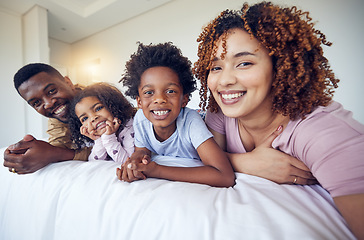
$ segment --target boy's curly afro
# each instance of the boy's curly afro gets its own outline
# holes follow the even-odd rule
[[[138,88],[140,84],[142,75],[147,69],[159,66],[168,67],[177,73],[180,82],[183,88],[183,93],[191,96],[191,93],[196,90],[196,81],[193,76],[191,67],[192,65],[188,58],[183,56],[180,49],[175,46],[170,42],[153,45],[145,45],[140,42],[136,53],[132,54],[130,60],[126,64],[126,71],[119,82],[122,82],[124,86],[128,87],[126,94],[135,100],[138,95]]]

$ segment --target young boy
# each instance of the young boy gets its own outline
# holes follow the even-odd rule
[[[118,179],[130,182],[147,177],[152,177],[178,181],[206,184],[219,187],[229,187],[234,185],[235,174],[225,154],[216,143],[204,122],[197,112],[186,107],[191,93],[195,90],[195,81],[192,74],[190,61],[182,55],[180,50],[170,43],[153,45],[139,45],[138,51],[134,54],[126,65],[126,72],[121,81],[129,88],[126,94],[136,100],[139,109],[134,119],[135,141],[135,151],[127,162],[117,171]],[[159,164],[155,161],[150,161],[152,154],[171,160],[185,162],[177,165],[185,165],[194,167],[186,167],[166,166]],[[203,164],[193,164],[197,161],[202,161]]]

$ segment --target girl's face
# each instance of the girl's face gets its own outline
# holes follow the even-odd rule
[[[171,68],[158,66],[147,69],[142,75],[140,84],[138,88],[139,96],[136,98],[138,107],[142,109],[145,116],[152,123],[157,135],[161,132],[168,132],[172,134],[176,128],[176,120],[180,112],[181,108],[186,106],[188,102],[188,95],[183,93],[183,89],[178,76]]]
[[[101,136],[106,130],[106,120],[113,121],[114,117],[110,112],[100,101],[97,97],[93,96],[89,96],[82,99],[76,104],[75,108],[75,112],[80,121],[83,126],[87,127],[88,132],[95,130],[95,136]]]
[[[273,74],[271,57],[268,55],[268,51],[263,47],[259,45],[258,41],[255,38],[251,39],[250,34],[243,30],[239,29],[233,29],[228,32],[226,43],[226,54],[224,58],[220,58],[223,51],[221,38],[218,44],[217,52],[212,62],[212,66],[207,79],[208,86],[212,93],[214,98],[221,109],[226,116],[234,118],[248,118],[258,116],[265,111],[271,109],[270,91],[271,87]]]

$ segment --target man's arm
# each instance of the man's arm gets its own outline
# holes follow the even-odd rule
[[[73,159],[75,154],[75,150],[59,147],[53,146],[47,142],[35,139],[32,135],[26,135],[23,139],[17,143],[10,146],[5,150],[4,155],[4,166],[10,169],[14,168],[18,174],[23,174],[32,173],[42,168],[51,163],[69,160]]]
[[[48,128],[47,133],[49,136],[48,143],[54,146],[69,149],[74,149],[73,143],[71,139],[71,134],[67,124],[63,123],[56,119],[50,118],[48,121]],[[71,150],[74,152],[74,160],[80,160],[87,161],[89,156],[91,152],[92,147],[87,147],[73,151],[75,150]],[[69,159],[67,160],[71,160],[73,159]]]

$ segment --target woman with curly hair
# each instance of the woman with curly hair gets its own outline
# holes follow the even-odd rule
[[[93,145],[89,160],[112,160],[116,162],[125,162],[128,157],[130,157],[134,150],[134,133],[132,125],[133,121],[133,117],[136,111],[120,91],[115,87],[106,83],[96,83],[85,88],[77,93],[70,105],[69,124],[73,140],[78,148],[88,145]]]
[[[163,43],[154,45],[146,45],[140,44],[137,51],[126,64],[126,71],[122,79],[123,85],[128,87],[126,94],[136,99],[139,109],[135,116],[133,125],[135,132],[135,151],[128,161],[117,171],[118,179],[130,182],[148,177],[159,178],[177,181],[199,183],[219,187],[229,187],[234,185],[235,176],[228,158],[214,140],[203,120],[197,112],[186,107],[191,94],[195,89],[196,82],[192,75],[191,63],[188,58],[184,57],[179,49],[171,43]]]
[[[263,2],[250,6],[245,3],[240,11],[226,10],[206,26],[199,37],[198,60],[193,67],[194,74],[201,82],[200,96],[202,109],[207,109],[206,122],[221,148],[226,151],[235,171],[258,176],[280,183],[311,184],[315,182],[309,170],[317,180],[332,196],[338,208],[358,238],[364,239],[364,126],[352,118],[352,114],[331,98],[339,80],[334,75],[327,60],[323,55],[322,44],[329,46],[324,34],[315,29],[308,12],[302,12],[295,7],[289,8],[280,7],[269,2]]]

